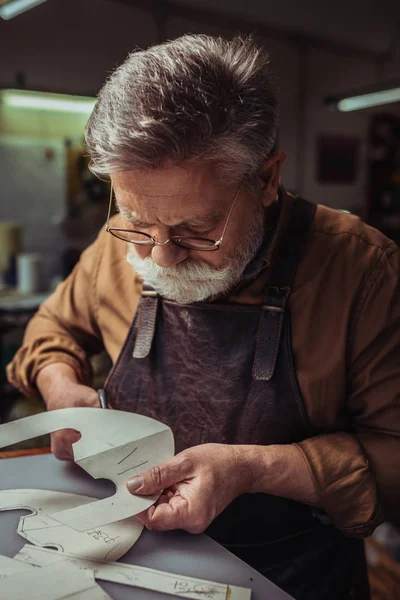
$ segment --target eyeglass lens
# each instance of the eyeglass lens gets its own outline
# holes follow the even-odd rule
[[[190,249],[207,250],[215,250],[219,247],[214,240],[204,238],[172,236],[171,240],[177,244]],[[152,246],[153,242],[151,236],[142,232],[131,230],[126,230],[115,228],[110,228],[110,232],[116,237],[127,242],[135,244]]]

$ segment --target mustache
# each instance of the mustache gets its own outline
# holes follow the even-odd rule
[[[223,268],[213,267],[203,261],[195,260],[188,258],[183,262],[167,268],[160,266],[149,256],[144,259],[139,259],[133,248],[129,248],[127,259],[138,275],[142,277],[143,281],[155,289],[159,294],[182,304],[187,304],[205,299],[221,292],[235,283],[240,276],[238,270],[229,265]]]
[[[214,267],[201,260],[194,260],[188,257],[184,262],[168,267],[163,267],[154,262],[154,260],[149,256],[142,260],[145,265],[146,269],[151,269],[152,274],[158,277],[176,278],[182,280],[190,281],[209,280],[210,278],[223,280],[226,276],[229,267]]]

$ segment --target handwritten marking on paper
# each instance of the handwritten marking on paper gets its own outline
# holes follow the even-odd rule
[[[117,463],[118,464],[120,464],[135,452],[138,448],[137,446],[136,448],[135,448],[126,456]]]
[[[103,540],[106,544],[115,542],[116,540],[120,539],[120,536],[115,537],[113,538],[111,537],[106,533],[100,530],[93,530],[87,532],[87,535],[92,536],[94,539],[99,540]]]
[[[199,597],[211,600],[216,600],[221,599],[221,591],[225,600],[225,590],[226,586],[216,586],[206,583],[197,582],[193,583],[185,579],[177,578],[166,573],[154,572],[154,576],[158,578],[158,585],[153,587],[148,587],[143,580],[144,572],[148,569],[143,569],[143,571],[139,568],[134,569],[131,566],[128,573],[125,569],[118,570],[118,574],[125,581],[146,589],[154,589],[158,591],[168,591],[178,596],[195,598]],[[165,583],[160,585],[162,579]]]
[[[145,589],[151,589],[155,591],[165,592],[183,598],[203,598],[209,600],[226,600],[227,586],[223,584],[218,584],[174,575],[169,573],[136,566],[124,565],[121,569],[121,563],[118,563],[118,577],[111,577],[112,581],[119,582],[126,581],[126,582]],[[99,578],[105,575],[101,568],[99,570]],[[112,576],[112,572],[107,572]]]
[[[130,573],[127,573],[121,570],[117,572],[125,579],[129,582],[134,583],[134,584],[140,581],[140,575],[137,575],[133,569]]]
[[[126,469],[118,474],[119,475],[121,475],[127,472],[128,471],[135,469],[148,463],[148,460],[145,461],[140,463],[136,465]]]
[[[197,594],[202,597],[211,599],[215,598],[215,594],[220,594],[220,590],[214,587],[207,584],[190,584],[186,581],[182,580],[176,580],[174,587],[174,591],[179,594],[188,593]]]

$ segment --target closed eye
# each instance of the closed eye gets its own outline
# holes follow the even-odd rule
[[[133,218],[133,217],[121,209],[120,212],[122,216],[127,222],[127,223],[131,229],[147,229],[153,226],[150,225],[150,224],[142,222]]]
[[[208,223],[207,226],[189,226],[188,224],[182,225],[184,224],[171,227],[175,234],[185,232],[197,235],[205,235],[211,232],[215,229],[215,225],[211,226]],[[137,230],[146,230],[154,227],[153,225],[136,220],[131,217],[129,219],[125,217],[129,223],[130,227],[131,227]]]
[[[151,225],[143,222],[134,218],[130,212],[130,211],[121,206],[118,206],[119,213],[120,213],[122,217],[126,220],[130,228],[137,229],[145,229],[151,227]]]
[[[181,223],[177,228],[185,230],[200,235],[204,235],[209,233],[215,230],[219,225],[221,221],[221,218],[213,218],[203,222],[189,222]]]
[[[130,225],[136,229],[148,229],[153,226],[152,225],[138,221],[137,221],[130,219],[129,220]]]
[[[170,228],[178,233],[185,232],[197,235],[201,235],[203,236],[215,230],[221,220],[221,216],[219,212],[210,218],[203,220],[192,220],[180,223]],[[136,219],[131,213],[122,207],[119,207],[119,211],[122,216],[128,223],[130,227],[136,230],[146,230],[155,226],[153,225]]]
[[[185,231],[187,231],[194,234],[199,235],[205,236],[214,231],[215,227],[200,228],[196,227],[198,228],[185,228]]]

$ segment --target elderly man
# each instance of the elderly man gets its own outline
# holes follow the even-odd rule
[[[41,308],[27,328],[24,344],[9,367],[9,380],[27,394],[40,392],[49,409],[72,406],[98,406],[98,396],[90,386],[90,355],[105,347],[115,364],[105,386],[110,407],[141,413],[165,422],[174,431],[178,454],[171,461],[126,482],[134,494],[162,493],[159,502],[140,517],[149,529],[164,530],[180,528],[192,533],[206,532],[300,600],[368,599],[362,538],[371,534],[377,525],[399,511],[400,345],[399,251],[395,244],[357,218],[289,195],[280,184],[280,169],[286,155],[277,148],[278,110],[268,56],[249,39],[231,41],[194,34],[130,55],[105,83],[87,127],[86,136],[93,173],[110,177],[119,213],[110,219],[95,243],[85,251],[73,273]],[[70,458],[75,432],[53,434],[52,449],[59,458]]]

